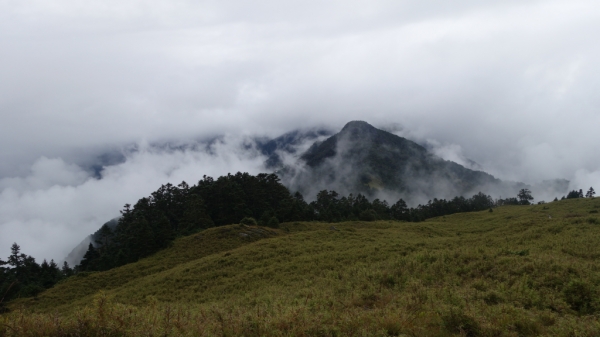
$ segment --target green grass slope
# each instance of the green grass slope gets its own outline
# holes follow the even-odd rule
[[[41,312],[70,312],[90,303],[92,296],[101,290],[110,291],[136,284],[138,280],[163,273],[167,273],[179,265],[198,260],[224,251],[228,251],[261,239],[277,235],[275,231],[268,229],[260,229],[241,226],[229,226],[210,229],[198,234],[177,239],[173,246],[150,257],[141,260],[136,263],[130,264],[104,272],[81,273],[64,281],[33,299],[26,299],[14,302],[13,307],[25,306]]]
[[[69,279],[33,299],[22,299],[11,304],[11,312],[0,317],[0,336],[35,335],[162,336],[167,335],[220,336],[600,336],[598,317],[600,310],[600,199],[575,199],[541,205],[500,207],[491,212],[467,213],[432,219],[421,223],[380,222],[314,223],[284,223],[279,231],[235,225],[210,230],[177,240],[172,247],[139,262],[109,271],[87,274]]]

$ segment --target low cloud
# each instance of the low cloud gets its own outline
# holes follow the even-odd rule
[[[119,215],[119,211],[127,203],[133,204],[139,199],[148,195],[165,183],[180,184],[183,180],[193,185],[205,175],[216,177],[229,173],[240,171],[256,174],[264,171],[264,158],[255,149],[244,146],[248,139],[241,137],[224,137],[209,144],[194,143],[188,149],[174,150],[140,145],[136,151],[125,153],[126,162],[103,168],[100,179],[82,169],[59,158],[40,158],[32,166],[29,174],[21,178],[5,178],[0,180],[0,245],[3,255],[8,256],[11,243],[17,242],[25,253],[38,258],[61,260],[84,238],[95,231],[105,222]]]

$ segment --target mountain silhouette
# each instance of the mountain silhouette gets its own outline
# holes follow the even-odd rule
[[[485,193],[492,190],[509,195],[515,194],[517,189],[525,184],[504,182],[485,172],[469,169],[454,162],[445,160],[433,154],[422,146],[410,140],[376,128],[364,121],[351,121],[345,125],[339,133],[333,135],[322,142],[317,142],[301,155],[297,167],[285,167],[280,172],[283,181],[291,188],[297,190],[306,195],[312,195],[323,189],[334,190],[341,194],[360,193],[373,197],[389,198],[400,197],[407,199],[425,200],[429,198],[449,198],[458,195],[467,195],[481,191]]]

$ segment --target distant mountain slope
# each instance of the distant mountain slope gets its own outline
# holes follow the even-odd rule
[[[257,139],[256,144],[261,153],[266,156],[265,166],[270,169],[279,168],[284,165],[284,158],[281,157],[287,154],[293,155],[304,152],[306,144],[311,144],[325,137],[330,136],[334,133],[328,129],[320,128],[314,128],[316,129],[300,130],[295,130],[284,134],[274,139]]]
[[[376,128],[363,121],[351,121],[341,131],[320,143],[316,143],[302,156],[299,167],[288,167],[280,173],[290,188],[308,195],[314,195],[318,190],[327,189],[335,190],[341,194],[360,193],[390,199],[390,196],[402,196],[407,199],[415,199],[419,201],[434,198],[448,198],[458,195],[467,195],[481,191],[485,193],[498,192],[504,195],[513,195],[523,184],[503,182],[487,173],[466,168],[456,163],[445,160],[432,154],[422,146],[404,138]]]
[[[88,236],[79,243],[67,256],[64,260],[69,264],[69,266],[73,267],[80,263],[83,257],[88,249],[90,243],[97,247],[98,245],[95,241],[99,239],[99,234],[100,230],[97,230],[96,232]],[[103,226],[106,225],[112,230],[114,230],[118,223],[119,218],[115,218],[105,223]]]

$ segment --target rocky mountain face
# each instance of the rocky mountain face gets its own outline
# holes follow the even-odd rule
[[[432,154],[421,145],[404,138],[376,128],[363,121],[353,121],[346,124],[342,130],[321,142],[317,142],[304,153],[297,164],[284,167],[279,173],[284,183],[293,190],[297,190],[307,196],[314,195],[320,190],[327,189],[336,191],[341,194],[360,193],[368,196],[394,200],[400,197],[418,202],[424,202],[433,198],[449,198],[459,195],[468,195],[480,192],[507,195],[516,195],[516,191],[525,184],[503,182],[487,173],[466,168],[456,163],[445,160]]]
[[[321,139],[330,136],[334,133],[330,130],[322,128],[304,130],[295,130],[284,134],[274,139],[256,139],[255,142],[258,149],[267,159],[264,166],[269,169],[277,169],[286,165],[286,158],[294,158],[308,150],[306,146],[317,142]]]

